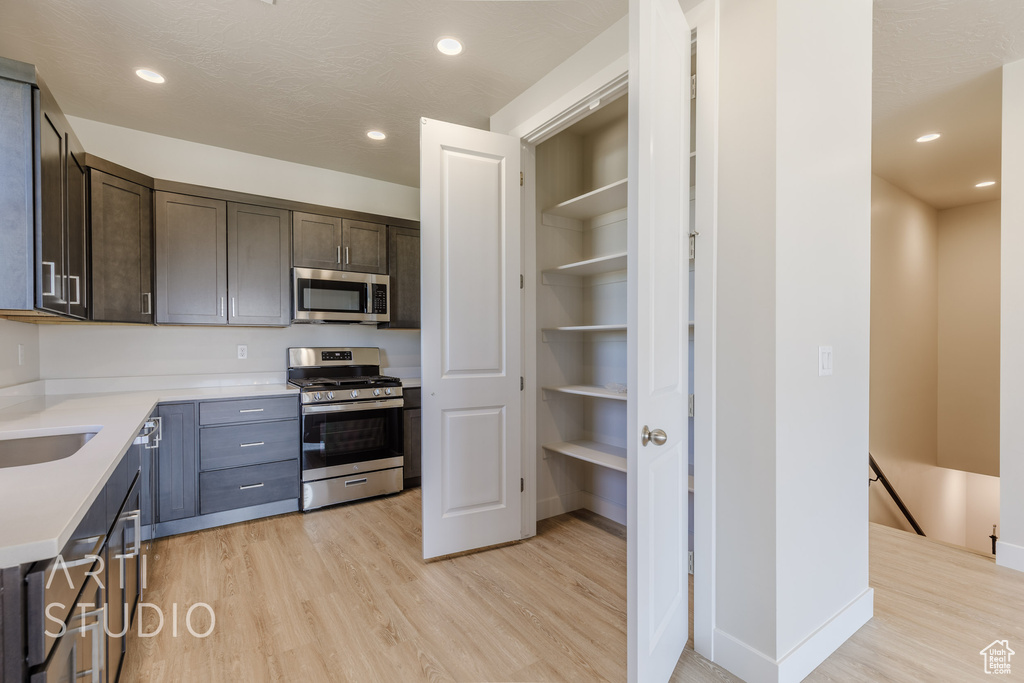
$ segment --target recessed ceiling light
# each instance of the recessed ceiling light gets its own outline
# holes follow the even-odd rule
[[[386,134],[380,131],[376,130],[372,130],[367,132],[367,137],[373,140],[383,140],[386,138]]]
[[[454,38],[446,37],[438,40],[436,44],[437,49],[443,54],[451,56],[460,54],[463,50],[463,46],[461,42]]]
[[[981,188],[988,187],[992,186],[996,184],[996,181],[989,180],[991,181],[984,181],[979,183],[974,186],[977,188]]]
[[[137,76],[149,82],[159,84],[165,82],[165,78],[159,73],[148,69],[141,68],[136,70]]]
[[[941,133],[930,133],[921,136],[916,139],[916,142],[922,143],[923,142],[929,142],[937,139],[941,137]]]

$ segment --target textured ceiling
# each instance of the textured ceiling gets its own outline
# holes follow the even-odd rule
[[[1024,3],[1020,0],[875,0],[874,7],[873,172],[939,209],[999,198],[999,185],[981,191],[973,185],[987,179],[999,180],[1001,127],[1001,65],[1024,58]],[[943,137],[931,143],[915,143],[916,137],[937,130]]]
[[[539,2],[474,2],[455,0],[278,0],[275,6],[256,0],[0,0],[0,55],[35,64],[66,114],[164,135],[414,186],[418,185],[418,117],[423,116],[486,128],[488,117],[626,13],[628,0],[551,0]],[[460,57],[443,57],[433,47],[437,38],[449,35],[459,37],[467,46]],[[158,86],[141,81],[133,72],[143,66],[162,72],[168,82]],[[388,140],[374,143],[364,135],[370,128],[386,131]]]

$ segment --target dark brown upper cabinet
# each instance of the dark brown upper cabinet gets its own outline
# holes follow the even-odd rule
[[[227,202],[159,191],[155,195],[155,218],[154,222],[156,265],[156,322],[167,324],[201,324],[224,325],[228,323],[227,278]]]
[[[395,329],[420,329],[420,230],[411,228],[394,226],[388,226],[388,273],[390,277],[390,303],[391,321],[377,326]]]
[[[153,323],[152,244],[153,240],[152,205],[152,191],[147,187],[92,169],[90,173],[91,287],[92,297],[91,314],[92,320],[108,322]]]
[[[342,270],[342,219],[300,212],[293,212],[293,262],[296,267]]]
[[[55,100],[43,83],[39,79],[35,109],[38,113],[39,151],[39,166],[36,227],[39,247],[36,278],[36,308],[76,318],[86,318],[88,293],[86,231],[86,172],[84,164],[84,151]]]
[[[342,219],[342,270],[379,274],[388,273],[387,250],[387,225],[348,219]]]
[[[241,325],[264,325],[285,326],[291,323],[290,277],[291,246],[290,211],[243,204],[228,203],[228,263],[229,323]]]

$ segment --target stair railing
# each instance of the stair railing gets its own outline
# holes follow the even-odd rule
[[[918,535],[925,536],[924,532],[916,520],[881,469],[871,454],[869,452],[869,463],[871,468],[876,474],[876,478],[869,478],[869,483],[875,481],[879,481],[886,490],[904,516]]]

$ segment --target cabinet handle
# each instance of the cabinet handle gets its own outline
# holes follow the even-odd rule
[[[360,478],[362,479],[350,480],[346,481],[345,484],[346,487],[364,484],[368,482],[367,478]]]
[[[56,279],[55,262],[51,262],[43,261],[42,264],[43,268],[50,267],[49,280],[49,289],[42,292],[42,296],[56,296]],[[46,280],[45,276],[43,279]]]
[[[240,408],[239,413],[251,413],[264,412],[264,408],[258,408],[256,409],[241,409]]]
[[[231,314],[232,318],[236,317],[236,297],[231,297]]]
[[[238,490],[246,490],[260,488],[264,486],[264,483],[259,483],[257,484],[253,484],[240,486]]]
[[[260,446],[266,445],[265,444],[265,442],[262,441],[258,442],[246,443],[240,444],[241,449],[242,448]]]
[[[222,296],[220,299],[220,317],[224,317],[225,315],[225,297]]]
[[[341,245],[337,246],[337,263],[340,264],[341,262]]]
[[[151,293],[142,293],[143,301],[143,306],[142,315],[148,315],[152,314]]]
[[[127,554],[127,558],[137,557],[139,555],[141,548],[141,510],[132,510],[125,519],[133,521],[135,529],[134,544],[134,548]]]
[[[69,302],[72,305],[79,305],[81,302],[81,291],[80,276],[69,276],[69,279],[74,282],[75,286],[75,295],[74,300]]]
[[[349,256],[349,248],[347,245],[345,248],[345,265],[349,265],[350,261]]]

